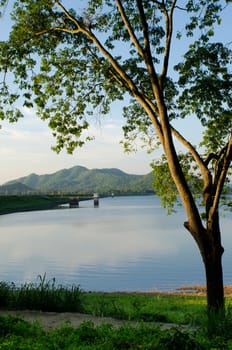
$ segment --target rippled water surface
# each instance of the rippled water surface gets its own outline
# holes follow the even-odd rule
[[[56,281],[65,285],[78,284],[85,290],[149,290],[153,289],[166,290],[171,290],[183,285],[204,284],[204,270],[198,250],[191,236],[183,227],[185,216],[182,210],[175,214],[167,217],[164,210],[159,206],[159,198],[151,196],[101,198],[99,208],[93,208],[93,201],[80,202],[80,208],[18,213],[0,216],[0,280],[21,283],[25,281],[35,281],[37,276],[46,274],[48,279],[55,277]],[[223,242],[225,247],[224,260],[223,258],[225,283],[232,284],[232,237],[231,232],[232,216],[228,213],[226,217],[222,219]]]

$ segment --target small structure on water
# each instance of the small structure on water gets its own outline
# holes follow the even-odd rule
[[[94,193],[93,196],[94,204],[94,208],[100,207],[99,206],[99,197],[98,193]]]
[[[100,207],[99,206],[99,197],[98,193],[94,193],[93,196],[89,197],[81,197],[81,200],[86,200],[93,199],[94,204],[94,208]],[[69,208],[79,208],[79,204],[80,198],[78,197],[71,197],[69,200]]]
[[[72,208],[78,208],[79,206],[79,197],[72,197],[74,198],[70,198],[69,201],[69,207]]]

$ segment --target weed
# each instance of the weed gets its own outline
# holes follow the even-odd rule
[[[0,296],[2,296],[0,300],[0,306],[5,308],[16,309],[25,309],[47,311],[55,311],[59,312],[66,311],[80,312],[82,310],[81,299],[82,292],[79,286],[73,286],[69,288],[64,287],[60,285],[56,286],[54,278],[50,280],[46,280],[46,274],[43,276],[39,275],[38,278],[39,283],[26,283],[17,288],[13,283],[9,284],[2,282],[0,285]]]
[[[12,283],[10,284],[6,282],[1,281],[0,284],[0,306],[3,307],[8,307],[10,300],[12,296],[12,290],[14,289],[15,285]]]
[[[203,331],[203,333],[212,338],[216,338],[231,339],[232,337],[232,305],[228,304],[225,308],[226,309],[219,310],[219,312],[215,312],[214,310],[209,311],[205,311],[202,315],[201,324],[201,328]]]
[[[193,350],[191,349],[197,350],[201,350],[206,349],[204,345],[194,338],[190,333],[184,332],[176,328],[165,332],[162,335],[159,341],[159,346],[160,350]]]

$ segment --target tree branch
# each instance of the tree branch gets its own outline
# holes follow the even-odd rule
[[[124,8],[121,2],[121,0],[116,0],[116,3],[122,19],[126,27],[130,37],[137,50],[139,54],[143,57],[143,50],[136,36],[128,18],[125,13]]]
[[[150,45],[149,35],[148,30],[148,25],[146,19],[142,2],[142,0],[137,0],[137,4],[140,15],[140,17],[142,25],[144,41],[144,54],[143,56],[146,64],[150,79],[154,95],[155,96],[160,95],[160,90],[158,94],[157,93],[159,89],[159,85],[158,78],[153,62]]]
[[[62,5],[60,1],[56,0],[55,0],[55,4],[56,3],[58,7],[60,7],[63,12],[65,13],[66,17],[72,21],[77,27],[78,28],[82,27],[81,26],[79,21],[69,13],[69,11]]]
[[[205,162],[190,142],[188,142],[172,125],[171,128],[172,133],[191,154],[193,158],[197,164],[200,170],[203,179],[204,185],[204,187],[202,191],[203,197],[209,195],[208,191],[211,187],[212,183],[212,176]],[[204,198],[205,200],[206,202],[206,198]]]
[[[148,60],[150,61],[149,65],[150,69],[150,78],[153,82],[152,86],[158,86],[158,81],[156,73],[153,65],[149,42],[148,32],[147,25],[143,8],[142,3],[140,0],[137,1],[138,8],[140,13],[142,24],[144,35],[144,41],[145,51],[141,46],[126,15],[122,4],[121,0],[116,0],[117,5],[122,19],[127,29],[131,39],[135,46],[138,52],[144,59],[148,64]],[[150,118],[153,124],[160,139],[161,143],[163,143],[163,136],[162,129],[157,117],[155,117],[155,114],[158,114],[158,109],[153,105],[149,99],[145,97],[146,102],[151,108],[153,112]],[[154,81],[154,76],[156,78]]]
[[[230,137],[230,138],[226,146],[224,156],[223,156],[221,161],[220,162],[220,166],[218,169],[218,176],[215,184],[216,186],[216,190],[214,198],[212,207],[210,211],[210,215],[214,215],[215,211],[217,211],[220,199],[227,173],[229,168],[232,161],[232,131]]]
[[[172,37],[173,29],[173,16],[174,10],[177,0],[173,1],[170,11],[170,15],[164,5],[163,8],[165,17],[166,27],[166,38],[165,51],[164,55],[162,72],[159,78],[160,86],[163,88],[164,81],[167,75],[168,66],[170,54],[170,50]]]
[[[199,154],[196,150],[194,146],[189,142],[172,126],[171,125],[171,129],[172,133],[181,143],[192,155],[196,162],[199,166],[204,171],[206,168],[205,164],[203,160]]]
[[[209,153],[206,158],[204,162],[207,167],[208,165],[211,161],[213,159],[218,159],[218,155],[217,155],[214,153]]]
[[[79,28],[74,30],[72,29],[70,29],[62,27],[55,27],[51,28],[45,29],[41,31],[35,33],[36,36],[39,36],[50,32],[61,31],[68,33],[76,34],[77,33],[81,31]]]

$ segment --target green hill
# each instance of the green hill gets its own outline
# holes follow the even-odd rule
[[[15,181],[15,182],[8,183],[4,185],[0,186],[0,194],[16,194],[14,195],[21,194],[29,194],[33,192],[34,190],[30,187],[20,182]]]
[[[19,183],[35,191],[47,192],[51,192],[55,191],[60,192],[77,192],[81,194],[96,192],[103,194],[108,194],[112,192],[116,194],[148,193],[153,192],[153,174],[151,173],[144,175],[138,175],[128,174],[118,169],[113,168],[111,169],[91,169],[91,170],[81,166],[76,166],[69,169],[63,169],[54,173],[42,175],[32,174],[9,182],[3,185],[2,187],[15,185]]]

